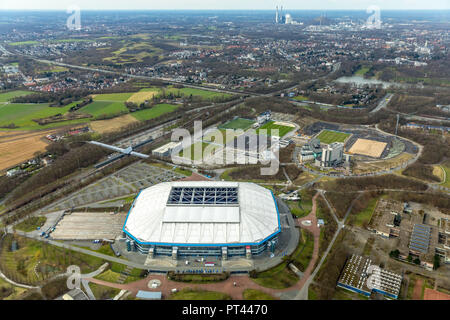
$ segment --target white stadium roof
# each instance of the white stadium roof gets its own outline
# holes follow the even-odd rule
[[[280,228],[278,209],[271,191],[255,184],[249,183],[202,181],[186,181],[184,182],[165,182],[143,190],[136,199],[125,222],[124,231],[133,238],[143,244],[209,245],[256,244],[279,232]]]

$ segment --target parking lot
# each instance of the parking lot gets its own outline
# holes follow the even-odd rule
[[[55,230],[51,234],[51,238],[58,240],[77,240],[114,239],[121,234],[123,225],[126,218],[126,213],[111,214],[110,212],[74,212],[70,214],[66,214],[62,220],[57,225]]]
[[[54,204],[49,210],[64,210],[88,205],[103,201],[122,197],[139,192],[141,190],[162,182],[173,181],[186,177],[173,171],[154,166],[143,162],[137,162],[123,169],[84,188],[61,201]]]

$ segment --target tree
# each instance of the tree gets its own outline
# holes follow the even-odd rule
[[[415,260],[413,261],[415,264],[420,265],[421,262],[419,258],[415,258],[417,259],[413,259]]]
[[[392,251],[391,251],[389,255],[390,255],[391,258],[395,258],[398,259],[400,254],[399,250],[397,249]]]
[[[436,253],[434,256],[433,269],[436,270],[440,267],[440,258]]]

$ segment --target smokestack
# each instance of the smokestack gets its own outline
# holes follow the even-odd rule
[[[281,22],[284,23],[283,8],[283,6],[281,6],[281,15],[280,13],[281,17]]]
[[[279,13],[278,6],[276,6],[276,24],[280,23],[279,22]]]

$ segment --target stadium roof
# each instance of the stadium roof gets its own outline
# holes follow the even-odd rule
[[[249,183],[205,181],[180,181],[162,183],[143,190],[136,199],[130,211],[124,226],[124,231],[141,244],[180,245],[209,245],[258,244],[280,231],[280,223],[278,211],[274,196],[271,191],[255,184]]]

